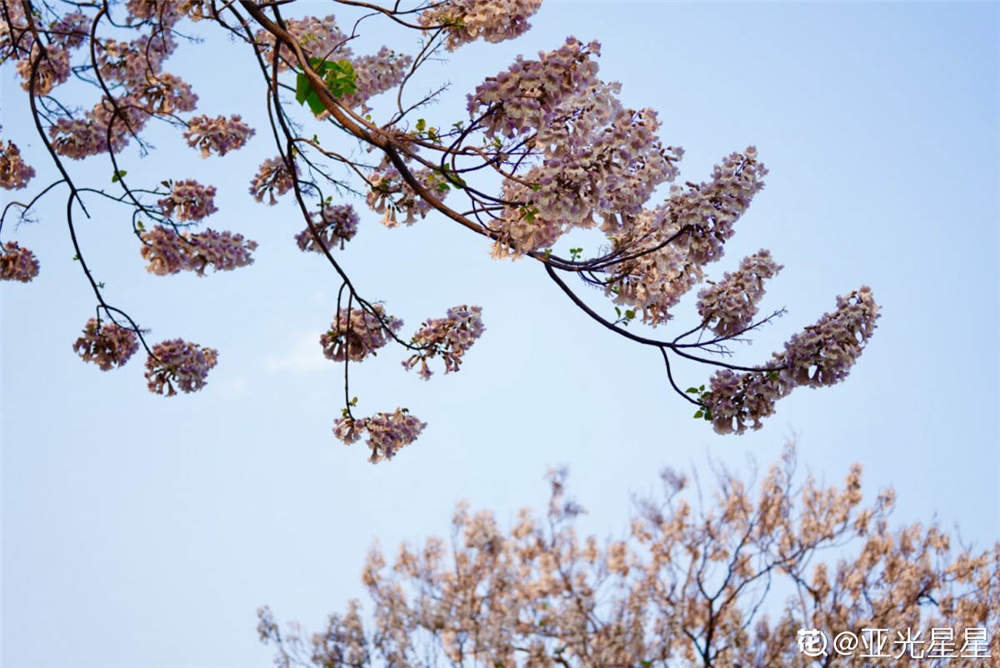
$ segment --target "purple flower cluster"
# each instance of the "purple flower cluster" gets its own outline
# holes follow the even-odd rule
[[[257,202],[263,202],[265,195],[269,196],[269,204],[274,206],[277,202],[276,195],[281,196],[293,188],[295,179],[281,156],[264,161],[260,166],[250,185],[249,192]]]
[[[642,211],[634,217],[606,218],[602,231],[615,238],[618,245],[630,248],[638,256],[615,266],[613,279],[607,284],[606,293],[615,295],[615,302],[642,310],[644,322],[653,326],[663,323],[671,317],[669,310],[692,288],[704,278],[703,265],[721,258],[725,241],[732,236],[734,224],[748,207],[754,195],[762,189],[766,167],[756,160],[756,150],[750,146],[744,153],[732,153],[714,168],[712,182],[697,184],[688,183],[686,190],[674,185],[667,201],[655,209]],[[651,251],[640,255],[645,248]]]
[[[223,156],[227,153],[243,147],[251,137],[255,134],[254,130],[244,123],[239,115],[234,115],[227,118],[223,116],[211,118],[205,114],[191,118],[188,122],[188,128],[183,135],[189,146],[200,150],[201,156],[205,158],[214,153]]]
[[[772,260],[769,251],[763,249],[743,259],[737,271],[731,273],[727,272],[721,281],[699,292],[697,309],[705,325],[721,336],[735,336],[749,327],[758,309],[758,304],[765,291],[763,285],[764,281],[776,275],[782,267]]]
[[[338,99],[340,103],[349,108],[360,106],[365,114],[370,111],[366,103],[372,97],[398,86],[402,81],[412,62],[412,57],[405,54],[398,54],[384,45],[377,54],[354,58],[351,62],[355,73],[356,92]]]
[[[49,45],[42,56],[37,44],[33,44],[29,56],[18,61],[16,69],[22,78],[22,88],[36,96],[48,95],[56,86],[68,80],[70,75],[70,55],[68,50],[54,45]],[[34,85],[32,89],[31,74],[34,67],[35,73]]]
[[[481,38],[488,42],[495,43],[514,38],[522,34],[530,28],[529,17],[536,13],[541,4],[541,0],[444,0],[443,2],[433,3],[419,15],[419,24],[429,30],[446,26],[447,34],[446,49],[453,51],[462,45]]]
[[[227,231],[219,232],[209,229],[200,233],[178,233],[164,226],[158,226],[140,235],[143,242],[141,256],[149,262],[146,271],[158,275],[174,274],[183,270],[194,271],[201,277],[209,264],[217,271],[228,271],[253,263],[252,252],[258,247],[256,242]]]
[[[484,114],[485,133],[491,137],[501,134],[511,137],[549,125],[549,119],[565,99],[578,92],[585,91],[601,83],[597,77],[598,65],[591,57],[600,55],[600,44],[595,41],[586,45],[571,36],[561,48],[547,53],[539,52],[539,60],[524,60],[520,55],[511,67],[479,85],[468,97],[468,112],[472,119]]]
[[[21,157],[19,148],[13,143],[9,141],[5,145],[0,141],[0,187],[11,190],[25,188],[30,179],[35,175],[34,169],[25,163]]]
[[[4,244],[0,253],[0,280],[11,281],[29,282],[39,274],[39,264],[33,252],[26,248],[20,247],[17,242],[9,241]]]
[[[402,212],[405,216],[402,222],[406,225],[412,225],[417,219],[417,214],[423,219],[433,208],[426,198],[420,196],[403,179],[398,170],[384,159],[378,169],[368,179],[371,189],[366,196],[367,205],[377,213],[383,214],[382,223],[391,229],[399,225],[398,214]],[[451,189],[439,188],[440,184],[447,182],[442,176],[428,168],[413,170],[412,174],[419,184],[433,194],[439,200],[444,200]]]
[[[809,326],[786,342],[784,353],[774,353],[770,371],[763,370],[739,374],[727,369],[719,371],[712,377],[710,391],[702,397],[717,433],[743,433],[747,428],[760,429],[762,419],[774,413],[774,403],[798,386],[820,387],[831,385],[844,380],[874,331],[880,311],[868,287],[863,285],[859,290],[838,298],[836,312],[824,314],[816,324]]]
[[[191,179],[172,182],[171,193],[157,202],[166,217],[179,221],[198,221],[217,211],[213,199],[216,193],[215,186],[204,186]]]
[[[217,364],[218,352],[214,349],[187,342],[180,339],[175,339],[162,342],[154,346],[151,355],[147,358],[145,376],[148,388],[152,393],[174,396],[178,390],[188,393],[198,391],[205,385],[208,372]]]
[[[399,330],[403,326],[403,321],[385,313],[383,306],[377,304],[372,307],[374,313],[362,308],[351,309],[349,318],[345,308],[340,311],[328,331],[321,335],[320,340],[324,356],[333,361],[342,361],[348,358],[352,361],[358,361],[375,354],[376,350],[387,344],[391,337],[391,333]]]
[[[333,206],[323,206],[319,213],[311,215],[313,224],[320,237],[320,243],[317,242],[310,228],[306,228],[295,237],[298,247],[303,251],[310,251],[322,253],[324,248],[329,250],[338,245],[342,250],[346,242],[355,237],[359,220],[357,214],[351,205],[337,205]]]
[[[301,44],[308,56],[328,60],[336,60],[350,58],[351,50],[347,45],[348,37],[339,28],[332,14],[321,19],[313,16],[308,16],[301,19],[286,19],[285,24],[289,33]],[[270,32],[262,29],[255,34],[256,42],[265,60],[270,63],[273,56],[268,52],[274,48],[275,38]],[[280,50],[279,71],[284,71],[291,67],[297,68],[298,60],[293,51],[283,44]]]
[[[105,323],[102,327],[96,318],[90,318],[83,329],[83,336],[77,339],[73,346],[73,350],[78,353],[85,362],[94,362],[104,371],[110,370],[116,366],[123,366],[138,349],[138,337],[132,329],[121,327],[112,322]]]
[[[425,380],[429,380],[432,374],[426,360],[439,355],[445,363],[445,373],[458,371],[464,354],[485,330],[481,317],[482,307],[461,305],[449,309],[445,318],[439,319],[428,319],[413,336],[412,345],[422,348],[401,364],[408,370],[419,364],[420,368],[419,375]]]
[[[370,462],[374,463],[390,459],[403,447],[415,441],[426,425],[403,408],[397,408],[394,413],[380,412],[371,417],[357,419],[347,416],[336,419],[333,431],[337,438],[349,445],[358,441],[364,432],[368,433],[367,443],[371,450]]]

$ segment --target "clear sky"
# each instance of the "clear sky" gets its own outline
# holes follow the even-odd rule
[[[994,3],[698,4],[546,2],[524,38],[499,45],[471,45],[429,71],[427,81],[451,80],[452,89],[426,116],[442,126],[464,117],[464,94],[522,54],[557,48],[569,34],[602,41],[601,76],[622,82],[626,104],[659,110],[664,142],[685,147],[682,179],[703,180],[720,157],[754,143],[772,172],[713,273],[732,269],[743,255],[767,247],[784,266],[763,307],[790,311],[739,358],[756,363],[858,285],[869,284],[884,311],[875,337],[848,380],[835,388],[795,391],[761,431],[737,438],[717,436],[669,391],[658,356],[596,327],[558,292],[534,262],[492,262],[483,241],[434,217],[407,229],[385,230],[363,206],[360,232],[342,257],[364,293],[407,321],[407,331],[459,303],[481,304],[487,330],[459,373],[423,382],[398,368],[402,353],[390,349],[353,372],[362,415],[406,405],[429,424],[421,439],[391,462],[370,466],[363,444],[345,448],[329,431],[340,409],[341,368],[321,357],[317,338],[333,317],[338,283],[321,259],[298,252],[292,237],[302,226],[289,198],[271,208],[251,201],[245,191],[258,162],[276,153],[262,125],[264,95],[244,49],[201,25],[191,30],[209,41],[180,49],[166,67],[193,81],[203,114],[240,113],[261,129],[243,152],[203,161],[168,128],[152,135],[160,149],[142,160],[131,151],[124,168],[149,179],[194,177],[219,186],[219,209],[207,225],[240,232],[261,242],[254,266],[204,278],[147,276],[124,210],[94,205],[94,219],[79,224],[82,244],[110,299],[152,329],[151,341],[181,337],[220,349],[220,361],[201,394],[165,399],[145,391],[141,358],[112,373],[81,363],[70,348],[94,306],[67,239],[61,193],[39,210],[38,223],[3,232],[37,252],[42,271],[34,283],[2,286],[3,665],[8,668],[117,667],[213,668],[269,665],[271,651],[258,643],[254,629],[256,606],[270,604],[278,617],[318,629],[328,614],[363,594],[358,575],[368,547],[377,537],[390,553],[399,542],[448,532],[451,509],[461,497],[508,520],[524,505],[542,506],[546,468],[567,463],[575,496],[590,510],[581,526],[602,536],[624,534],[631,493],[653,490],[661,466],[695,467],[706,477],[709,455],[745,472],[749,456],[766,466],[790,436],[798,439],[800,467],[831,483],[842,479],[852,461],[864,463],[866,492],[894,485],[900,521],[939,521],[981,547],[1000,537],[998,405],[998,194],[1000,190],[1000,6]],[[9,67],[2,72],[2,136],[19,142],[43,180],[52,174],[28,123],[25,101]],[[75,164],[76,174],[112,174],[106,157]],[[707,381],[707,368],[681,367],[684,386]],[[691,303],[676,311],[678,327],[692,320]]]

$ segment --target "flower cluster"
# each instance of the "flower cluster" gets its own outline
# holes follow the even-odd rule
[[[399,171],[384,159],[378,170],[369,177],[370,190],[366,196],[367,205],[377,213],[383,214],[382,223],[388,227],[393,228],[399,224],[398,213],[405,213],[404,224],[411,225],[415,222],[418,214],[422,219],[433,209],[428,200],[420,195],[404,181]],[[413,176],[422,187],[429,191],[439,200],[443,200],[447,197],[450,187],[443,187],[448,183],[440,174],[428,168],[422,168],[411,172]]]
[[[419,375],[425,380],[429,380],[432,374],[427,363],[428,359],[440,355],[445,365],[445,373],[458,371],[464,354],[485,330],[481,317],[482,307],[461,305],[449,309],[445,318],[437,319],[428,319],[414,335],[411,343],[420,349],[402,364],[408,370],[419,364],[420,368]]]
[[[70,49],[80,47],[88,37],[91,21],[82,11],[75,11],[66,14],[59,19],[52,22],[47,32],[51,40],[63,48]]]
[[[704,277],[703,265],[721,258],[725,241],[732,236],[734,224],[748,207],[754,195],[762,189],[766,167],[757,161],[755,148],[750,147],[743,153],[732,153],[714,168],[712,182],[688,185],[686,189],[674,186],[666,202],[654,210],[644,210],[634,217],[623,217],[624,221],[608,216],[602,228],[628,258],[614,265],[606,290],[619,303],[642,310],[643,322],[653,326],[663,323],[671,317],[669,310]]]
[[[176,395],[178,389],[186,393],[198,391],[205,385],[208,372],[217,364],[218,352],[214,349],[187,342],[180,339],[175,339],[162,342],[154,346],[151,355],[147,358],[145,376],[148,388],[153,393],[168,396]]]
[[[308,56],[328,60],[336,60],[349,58],[352,50],[347,46],[348,38],[339,28],[333,15],[321,18],[310,16],[299,19],[286,19],[285,24],[289,33],[303,48]],[[262,29],[256,33],[255,38],[262,55],[268,63],[273,56],[268,52],[274,47],[275,39],[271,33]],[[280,50],[280,58],[278,64],[279,71],[297,67],[298,60],[293,51],[283,44]]]
[[[265,161],[260,166],[250,185],[249,191],[256,201],[263,202],[265,195],[269,196],[269,204],[274,206],[277,202],[276,195],[281,196],[293,188],[294,184],[294,178],[292,173],[288,168],[283,158],[279,156]]]
[[[112,322],[105,323],[102,327],[97,318],[90,318],[83,329],[83,336],[77,339],[73,346],[73,350],[78,353],[85,362],[95,362],[103,372],[124,365],[138,349],[138,337],[132,329],[122,327]]]
[[[337,438],[349,445],[358,441],[364,432],[368,433],[367,443],[371,450],[370,462],[374,463],[390,459],[403,447],[415,441],[426,425],[404,408],[397,408],[394,413],[380,412],[371,417],[356,419],[347,415],[337,419],[333,431]]]
[[[190,112],[196,108],[197,100],[197,95],[192,92],[189,84],[173,74],[164,72],[156,75],[149,75],[141,82],[134,82],[128,95],[122,103],[137,107],[149,114],[158,115],[170,115],[180,112]]]
[[[10,190],[26,188],[28,182],[35,174],[34,169],[25,163],[21,157],[19,148],[12,142],[8,141],[5,146],[0,140],[0,187]]]
[[[350,108],[361,106],[364,114],[371,110],[365,104],[370,98],[398,86],[402,81],[412,62],[412,57],[406,54],[398,54],[384,45],[377,54],[359,57],[351,61],[355,76],[355,92],[337,100],[344,106]]]
[[[33,252],[26,248],[20,247],[17,242],[9,241],[4,244],[0,253],[0,280],[11,281],[29,282],[39,274],[39,264]]]
[[[18,61],[16,69],[22,78],[22,88],[36,96],[48,95],[56,86],[68,80],[70,76],[70,55],[68,50],[54,45],[48,45],[43,55],[36,45],[32,46],[30,55]],[[32,71],[36,76],[32,83]]]
[[[298,247],[303,251],[311,251],[322,253],[324,248],[330,250],[339,245],[342,250],[346,242],[353,238],[357,232],[358,216],[354,209],[351,205],[337,205],[333,206],[323,206],[320,211],[312,216],[313,226],[321,239],[318,244],[311,229],[307,227],[295,237]]]
[[[129,84],[141,84],[149,76],[155,76],[161,72],[164,60],[176,49],[177,44],[170,32],[155,32],[151,35],[143,35],[133,40],[125,42],[110,38],[98,39],[94,44],[98,72],[105,80]]]
[[[575,93],[588,90],[599,84],[597,62],[591,58],[600,55],[600,44],[595,41],[586,45],[571,36],[561,48],[547,53],[539,52],[539,60],[524,60],[520,55],[511,67],[479,85],[468,97],[468,111],[471,119],[482,115],[486,134],[491,137],[501,134],[511,137],[549,125],[548,120],[565,99]]]
[[[243,122],[240,115],[234,115],[227,118],[223,116],[211,118],[205,114],[191,118],[188,122],[188,128],[183,135],[189,146],[200,150],[201,156],[205,158],[214,153],[223,156],[227,153],[243,147],[256,132]]]
[[[217,271],[228,271],[253,263],[252,253],[257,247],[256,241],[244,239],[242,235],[229,232],[217,232],[210,229],[200,233],[178,233],[164,226],[158,226],[141,234],[142,243],[141,256],[148,261],[147,271],[157,275],[175,274],[183,270],[193,271],[202,277],[206,268],[210,265]]]
[[[452,51],[465,44],[481,38],[490,43],[495,43],[515,38],[530,28],[529,17],[536,13],[541,4],[541,0],[445,0],[444,2],[434,3],[420,14],[419,24],[429,30],[444,27],[447,31],[446,49]]]
[[[794,336],[786,343],[783,355],[784,377],[797,385],[805,385],[813,387],[828,386],[844,380],[874,331],[879,314],[879,309],[868,286],[863,286],[849,295],[837,297],[837,309],[832,313],[825,313],[820,320]]]
[[[720,282],[698,292],[698,311],[705,325],[721,336],[735,336],[743,332],[751,323],[758,310],[758,304],[764,293],[763,281],[770,278],[779,272],[782,266],[777,264],[765,248],[743,259],[737,271],[732,273],[727,272]]]
[[[775,401],[789,394],[797,386],[828,386],[843,380],[863,350],[864,346],[873,333],[879,310],[868,287],[864,287],[837,299],[837,310],[823,315],[817,323],[807,327],[788,341],[783,352],[774,354],[769,370],[762,370],[737,374],[727,369],[720,370],[712,377],[710,391],[701,398],[717,433],[742,433],[748,428],[761,429],[761,419],[773,414]]]
[[[157,201],[164,216],[179,221],[198,221],[217,211],[213,199],[216,193],[215,186],[203,186],[195,181],[189,179],[171,183],[171,193]]]
[[[339,311],[329,330],[320,336],[320,340],[324,356],[333,361],[342,361],[348,358],[352,361],[358,361],[375,354],[376,350],[387,344],[391,337],[391,333],[399,330],[403,326],[403,321],[385,313],[382,305],[377,304],[372,306],[370,311],[366,308],[352,308],[349,315],[344,308]]]

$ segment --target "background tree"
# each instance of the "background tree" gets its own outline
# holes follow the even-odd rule
[[[550,503],[541,517],[526,507],[511,526],[503,529],[491,511],[472,512],[464,502],[455,509],[450,540],[430,537],[422,548],[402,544],[390,564],[377,544],[371,549],[361,577],[372,604],[366,609],[354,599],[343,614],[332,614],[325,630],[309,636],[294,624],[284,633],[267,607],[259,611],[261,639],[275,647],[277,666],[453,665],[722,666],[838,666],[880,661],[897,665],[996,665],[1000,646],[1000,542],[982,552],[960,544],[936,525],[909,524],[891,530],[888,519],[895,503],[892,488],[881,491],[873,502],[862,504],[861,464],[853,464],[842,486],[824,486],[811,477],[796,481],[794,448],[790,446],[759,482],[717,468],[717,487],[710,503],[703,500],[701,487],[692,506],[688,478],[669,468],[662,473],[663,497],[638,500],[626,539],[600,542],[593,535],[580,539],[573,520],[585,510],[565,496],[566,470],[550,472]],[[821,631],[826,641],[800,645],[799,630]]]
[[[222,33],[246,43],[260,70],[277,155],[261,164],[248,189],[256,200],[273,204],[286,193],[295,197],[305,226],[295,239],[301,251],[325,255],[340,283],[336,313],[320,342],[324,356],[343,365],[344,406],[333,430],[348,445],[365,437],[373,462],[389,458],[418,436],[426,424],[403,408],[356,417],[348,368],[391,343],[404,348],[403,366],[428,379],[439,359],[446,373],[458,370],[466,352],[484,331],[480,306],[456,305],[442,318],[429,318],[406,339],[399,319],[352,281],[337,255],[357,233],[359,218],[345,195],[361,195],[387,226],[410,225],[433,211],[488,240],[493,257],[538,261],[554,284],[591,319],[619,336],[657,351],[671,388],[722,434],[759,428],[778,400],[799,386],[824,387],[844,380],[874,329],[879,310],[867,286],[837,298],[836,309],[788,340],[784,349],[755,364],[734,363],[731,346],[784,311],[757,318],[764,282],[782,269],[765,249],[745,257],[737,267],[697,293],[697,318],[662,339],[628,327],[635,320],[654,328],[667,323],[681,298],[706,279],[706,266],[717,260],[768,172],[752,146],[721,159],[708,181],[672,187],[662,204],[650,203],[659,187],[676,180],[682,149],[661,143],[655,111],[627,109],[617,98],[621,86],[597,78],[600,45],[568,38],[564,45],[488,77],[470,94],[467,111],[432,123],[420,115],[440,90],[413,94],[408,86],[418,69],[443,49],[453,51],[475,39],[497,42],[522,35],[540,0],[465,0],[385,6],[353,0],[337,1],[353,18],[284,18],[289,2],[225,3],[131,0],[123,7],[102,3],[73,3],[68,13],[53,4],[4,0],[0,56],[18,69],[38,134],[62,177],[28,200],[8,203],[1,215],[25,218],[45,194],[65,188],[67,221],[78,260],[96,298],[95,317],[87,321],[73,349],[105,371],[123,365],[142,346],[148,354],[145,375],[151,392],[168,395],[199,390],[219,358],[217,349],[175,338],[150,345],[138,321],[108,299],[77,241],[75,217],[87,213],[88,199],[107,198],[123,206],[151,274],[233,270],[251,263],[257,244],[237,232],[190,231],[215,212],[216,187],[166,174],[130,176],[123,150],[132,142],[149,151],[142,133],[151,119],[177,126],[187,144],[205,157],[238,151],[255,132],[238,116],[194,115],[198,98],[184,80],[164,70],[164,62],[184,39],[183,21],[213,21]],[[412,56],[384,46],[374,54],[357,56],[352,49],[369,26],[418,33]],[[27,283],[40,271],[35,253],[10,240],[4,246],[0,277]],[[0,186],[25,188],[33,174],[16,143],[6,142],[0,162]],[[707,383],[684,388],[671,371],[672,358],[704,363],[716,369]],[[69,161],[107,154],[112,188],[88,182]],[[572,274],[617,304],[594,307],[567,281]],[[89,111],[75,111],[77,82],[96,90],[98,100]],[[372,160],[332,144],[321,128],[355,141]],[[575,244],[573,233],[593,228],[601,233],[592,253]],[[375,97],[391,91],[390,103],[376,106]]]

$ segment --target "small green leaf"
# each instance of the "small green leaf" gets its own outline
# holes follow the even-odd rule
[[[113,175],[110,182],[114,183],[119,181],[127,174],[127,170],[117,170]]]
[[[421,118],[419,119],[418,119],[416,124],[416,128],[418,132],[422,132],[424,131],[426,127],[426,123],[425,119]]]
[[[625,313],[625,317],[630,320],[634,319],[636,316],[636,314],[634,310],[628,309]]]
[[[694,415],[693,417],[697,419],[699,419],[703,418],[704,414],[702,410],[698,410]]]
[[[691,387],[684,391],[686,392],[694,394],[698,394],[699,390],[695,387]]]

